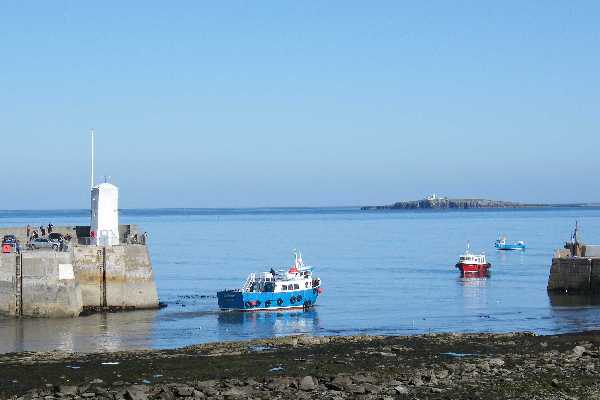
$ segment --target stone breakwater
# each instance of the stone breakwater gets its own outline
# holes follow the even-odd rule
[[[0,253],[0,314],[21,317],[76,317],[85,311],[86,313],[102,310],[126,310],[159,308],[159,302],[151,259],[147,246],[137,240],[137,228],[133,225],[121,225],[122,234],[120,239],[122,244],[110,246],[89,245],[90,237],[81,237],[76,233],[83,227],[57,227],[55,232],[74,235],[63,252],[50,249],[29,249],[24,245],[27,241],[25,227],[0,228],[0,237],[4,234],[14,234],[21,240],[22,246],[20,253]],[[136,239],[132,241],[132,231]]]
[[[141,351],[94,354],[32,353],[8,354],[0,357],[0,397],[12,399],[128,399],[133,400],[156,399],[168,400],[183,399],[403,399],[600,399],[600,333],[590,332],[556,336],[536,336],[532,334],[442,334],[407,337],[292,337],[246,342],[208,344],[167,351]]]

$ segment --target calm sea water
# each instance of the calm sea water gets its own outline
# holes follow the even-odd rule
[[[61,320],[0,318],[0,352],[39,350],[97,351],[142,348],[169,348],[211,341],[226,341],[304,333],[319,335],[392,334],[481,331],[485,332],[528,331],[546,334],[599,328],[600,310],[597,299],[569,297],[550,298],[545,289],[553,251],[569,238],[576,218],[582,224],[584,240],[600,243],[600,209],[567,209],[365,212],[356,209],[291,209],[126,210],[121,213],[121,223],[135,223],[150,234],[150,248],[160,299],[169,306],[161,310],[97,315]],[[218,290],[240,286],[249,272],[290,265],[293,248],[301,249],[306,262],[316,267],[315,273],[321,277],[325,291],[315,309],[306,312],[240,314],[219,312],[215,295]],[[88,223],[87,211],[0,211],[0,226],[39,224],[71,225]],[[483,279],[461,279],[454,265],[468,240],[473,250],[484,250],[493,266],[491,278]],[[493,250],[493,242],[501,232],[516,240],[525,240],[529,247],[526,252],[502,253]]]

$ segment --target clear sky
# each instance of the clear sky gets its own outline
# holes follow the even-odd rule
[[[3,172],[0,209],[83,208],[89,207],[89,128],[97,131],[97,177],[108,175],[121,189],[121,207],[231,207],[368,205],[420,198],[430,193],[537,202],[600,201],[600,27],[600,3],[596,1],[405,2],[401,1],[273,1],[165,1],[116,2],[5,1],[0,3],[0,168]]]

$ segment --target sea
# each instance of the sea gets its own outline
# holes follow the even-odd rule
[[[569,240],[576,221],[580,224],[583,240],[588,243],[600,243],[600,209],[583,208],[363,211],[356,207],[342,208],[181,209],[121,210],[119,222],[137,224],[149,234],[149,244],[160,300],[166,307],[158,310],[97,314],[71,319],[0,318],[0,352],[53,351],[87,352],[174,348],[208,342],[233,341],[301,334],[322,335],[412,335],[443,332],[502,332],[527,331],[545,335],[600,328],[600,300],[591,296],[549,295],[546,288],[553,252]],[[249,273],[291,266],[293,249],[301,250],[305,263],[312,265],[324,288],[316,307],[308,311],[257,313],[220,312],[215,294],[222,289],[240,287]],[[24,226],[28,224],[80,225],[89,224],[89,210],[61,210],[57,211],[0,211],[0,226]],[[489,278],[462,278],[454,265],[468,243],[472,251],[484,251],[493,266]],[[527,251],[499,252],[494,249],[494,242],[501,235],[527,242]]]

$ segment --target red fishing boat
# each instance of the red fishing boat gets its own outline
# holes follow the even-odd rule
[[[467,248],[464,254],[459,257],[459,261],[456,265],[456,268],[458,268],[463,276],[487,276],[488,272],[491,267],[491,264],[487,262],[485,254],[472,254],[469,250],[469,245],[467,245]]]

